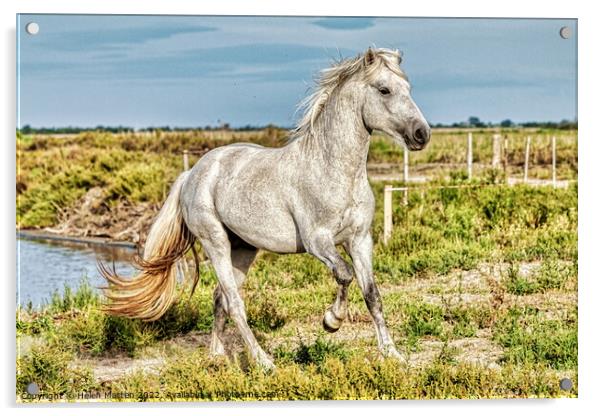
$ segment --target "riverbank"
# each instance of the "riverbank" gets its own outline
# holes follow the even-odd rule
[[[138,247],[135,243],[124,241],[117,241],[109,238],[89,237],[81,237],[51,233],[46,231],[30,230],[17,230],[16,237],[19,239],[41,241],[54,241],[63,243],[67,243],[111,247],[130,248],[132,249]]]

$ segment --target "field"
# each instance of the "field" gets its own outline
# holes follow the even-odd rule
[[[477,398],[512,397],[577,397],[577,184],[559,189],[521,185],[409,192],[408,206],[400,205],[401,196],[394,193],[393,234],[387,246],[383,245],[382,182],[372,182],[378,209],[373,227],[375,277],[382,294],[386,319],[405,362],[401,364],[379,358],[372,322],[356,284],[351,284],[349,318],[336,334],[327,334],[321,327],[322,313],[335,297],[336,283],[324,265],[308,255],[279,256],[263,252],[252,268],[243,290],[250,323],[260,342],[275,359],[277,371],[267,375],[250,363],[232,323],[228,327],[229,361],[207,356],[212,317],[211,294],[217,278],[208,263],[203,265],[199,285],[191,298],[185,293],[159,322],[145,323],[107,316],[101,310],[102,299],[84,282],[78,289],[68,290],[40,310],[17,309],[17,397],[24,402],[39,400],[24,394],[28,382],[37,381],[43,394],[59,399],[104,399],[108,391],[118,400],[223,400]],[[155,212],[171,182],[182,168],[182,149],[207,149],[233,141],[253,141],[269,145],[282,144],[283,130],[269,129],[258,132],[201,132],[137,134],[86,133],[67,137],[18,137],[19,170],[17,174],[17,218],[20,228],[51,228],[59,232],[141,239],[152,215],[134,213]],[[411,155],[411,169],[439,184],[493,184],[506,176],[521,176],[525,134],[532,135],[533,177],[548,178],[550,158],[548,135],[558,136],[558,178],[577,179],[576,131],[507,131],[509,141],[505,170],[491,171],[491,131],[475,132],[475,179],[468,181],[464,173],[465,131],[436,131],[427,150]],[[401,161],[402,151],[380,136],[374,138],[369,159],[372,167]],[[563,392],[558,383],[564,377],[572,379],[573,389]]]

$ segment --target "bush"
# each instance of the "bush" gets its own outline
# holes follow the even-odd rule
[[[505,316],[496,323],[494,330],[494,337],[505,349],[503,361],[516,365],[533,364],[544,364],[552,368],[561,370],[575,368],[577,364],[577,354],[578,346],[576,316],[565,321],[559,320],[547,320],[540,316],[537,310],[533,308],[524,308],[512,307]]]
[[[93,378],[92,372],[85,368],[71,368],[72,354],[60,348],[45,346],[34,346],[27,356],[19,357],[17,361],[17,392],[19,396],[27,393],[26,388],[29,383],[36,382],[42,394],[75,398],[78,393],[91,390],[98,387]]]

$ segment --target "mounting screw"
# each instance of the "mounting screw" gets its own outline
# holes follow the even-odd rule
[[[571,31],[570,27],[566,26],[564,26],[560,29],[559,33],[562,39],[569,39],[571,36]]]
[[[38,24],[34,22],[30,22],[29,24],[28,22],[25,28],[26,32],[31,35],[37,35],[39,31],[39,26]]]
[[[40,392],[38,384],[34,382],[32,382],[28,384],[26,388],[27,393],[31,395],[38,395]]]
[[[571,390],[573,385],[571,380],[567,378],[564,378],[560,380],[560,388],[565,391]]]

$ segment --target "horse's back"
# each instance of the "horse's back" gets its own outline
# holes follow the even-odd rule
[[[238,177],[240,178],[244,177],[241,170],[248,165],[253,166],[257,164],[254,161],[259,153],[269,152],[269,148],[264,147],[253,143],[234,143],[213,149],[201,157],[192,168],[189,176],[183,188],[183,197],[184,201],[192,202],[195,200],[200,203],[206,202],[213,203],[213,198],[216,187],[223,183]]]

